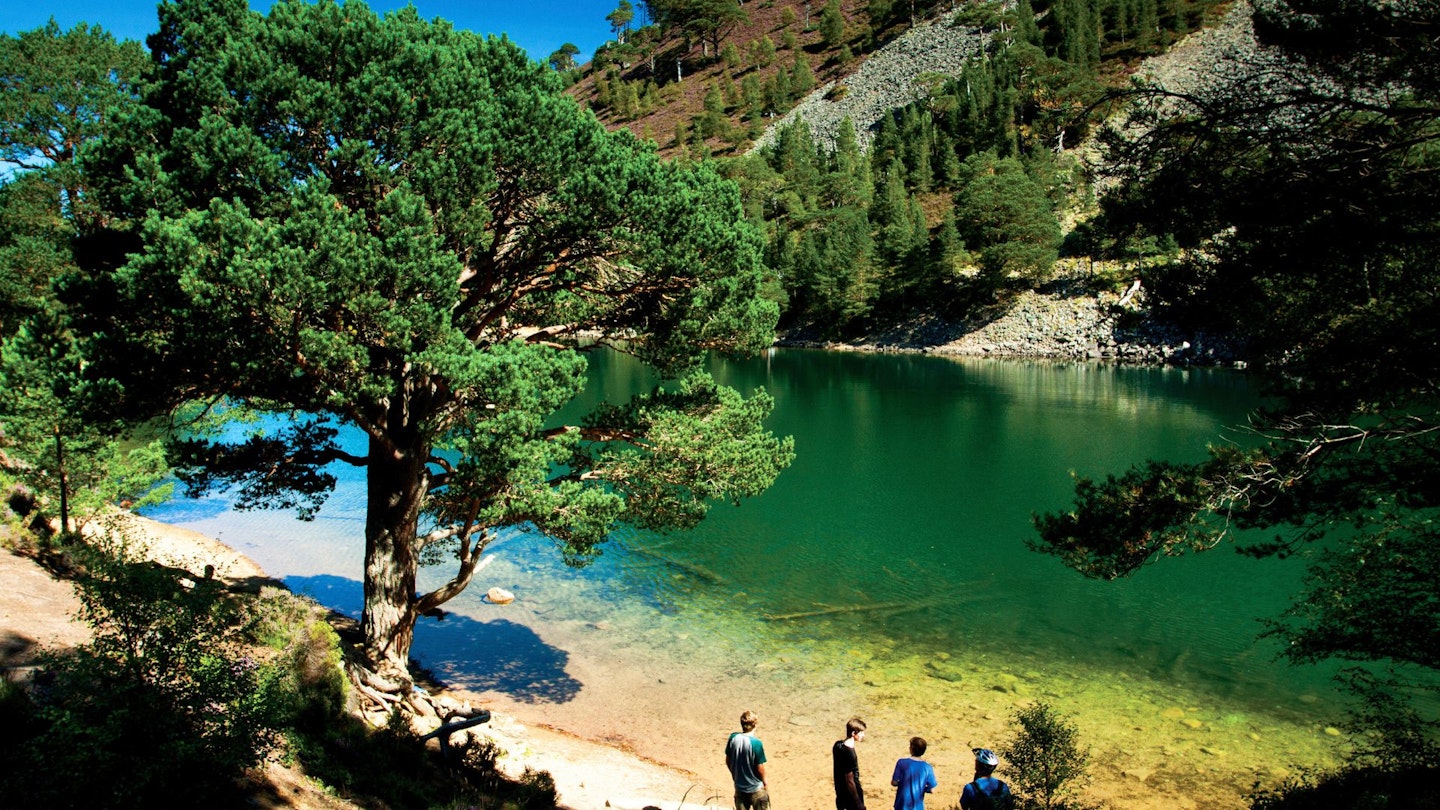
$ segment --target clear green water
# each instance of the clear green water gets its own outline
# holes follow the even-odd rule
[[[814,678],[841,654],[855,657],[860,678],[900,681],[934,672],[935,662],[1001,660],[1013,671],[1064,672],[1067,679],[1123,676],[1238,708],[1289,705],[1303,692],[1326,692],[1328,673],[1277,664],[1275,643],[1257,639],[1260,619],[1280,612],[1296,588],[1304,561],[1252,561],[1224,548],[1196,557],[1165,561],[1130,580],[1108,583],[1085,580],[1053,559],[1027,550],[1033,512],[1066,507],[1072,494],[1071,473],[1100,477],[1146,458],[1199,459],[1207,444],[1245,437],[1232,430],[1258,402],[1244,377],[1234,372],[779,350],[757,360],[711,364],[718,380],[747,392],[762,385],[777,399],[772,429],[796,439],[797,460],[770,492],[737,508],[720,505],[697,531],[663,538],[622,531],[598,562],[580,571],[565,569],[543,539],[517,534],[494,545],[497,560],[452,607],[465,620],[422,625],[415,649],[422,662],[461,682],[537,700],[565,700],[580,687],[566,680],[564,651],[539,638],[543,632],[496,624],[478,597],[494,583],[516,592],[525,608],[503,619],[537,627],[604,622],[615,646],[690,657],[707,650],[771,660],[780,677]],[[231,512],[223,498],[177,502],[151,515],[209,533],[249,554],[271,573],[333,606],[358,615],[363,487],[343,469],[341,487],[314,524],[295,523],[285,515]],[[618,400],[655,382],[630,359],[605,353],[591,361],[596,382],[588,397]]]
[[[1298,560],[1254,562],[1228,548],[1151,567],[1132,579],[1112,583],[1085,580],[1051,558],[1028,550],[1033,512],[1063,508],[1072,501],[1072,473],[1098,477],[1147,458],[1199,460],[1208,443],[1246,439],[1228,426],[1241,425],[1258,401],[1244,377],[1233,372],[779,350],[765,360],[714,367],[720,381],[745,391],[763,385],[776,399],[773,429],[796,437],[797,460],[770,492],[738,509],[718,508],[701,528],[680,539],[625,538],[625,546],[658,552],[677,563],[669,572],[615,565],[606,574],[676,611],[701,611],[742,634],[752,634],[756,618],[848,608],[859,610],[773,622],[767,630],[803,644],[822,636],[841,641],[880,637],[894,639],[915,656],[957,650],[1089,663],[1265,701],[1272,690],[1323,683],[1327,673],[1302,673],[1272,660],[1278,648],[1257,638],[1259,619],[1282,611],[1299,581]]]

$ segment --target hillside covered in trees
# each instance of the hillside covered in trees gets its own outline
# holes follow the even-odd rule
[[[782,326],[796,335],[836,339],[863,333],[922,314],[956,319],[1003,302],[1010,293],[1048,283],[1058,257],[1101,252],[1072,226],[1093,212],[1092,179],[1074,152],[1114,108],[1106,94],[1125,86],[1137,65],[1223,13],[1222,5],[1204,0],[1076,0],[1037,4],[872,3],[847,5],[834,0],[819,8],[806,3],[622,3],[611,17],[617,36],[583,69],[569,65],[558,51],[550,60],[576,82],[571,91],[611,126],[628,128],[672,154],[692,159],[715,157],[741,188],[748,217],[766,234],[766,262],[773,274],[767,294],[783,307]],[[847,81],[874,53],[919,28],[962,31],[975,48],[951,74],[933,72],[895,78],[887,90],[898,106],[875,121],[841,122],[834,132],[815,133],[799,122],[765,131],[819,86],[828,98],[844,98]],[[1161,238],[1110,246],[1105,258],[1139,261],[1174,247]]]

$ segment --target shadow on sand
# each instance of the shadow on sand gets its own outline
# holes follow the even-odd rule
[[[479,621],[450,612],[440,621],[423,617],[417,628],[411,655],[445,685],[474,692],[499,692],[525,703],[563,703],[575,699],[583,685],[565,672],[569,654],[545,642],[529,628],[508,620]],[[304,594],[329,608],[358,620],[363,608],[363,590],[360,581],[329,575],[285,578],[285,585],[296,593]]]

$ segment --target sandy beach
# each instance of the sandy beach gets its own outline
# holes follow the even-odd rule
[[[1015,709],[1039,698],[1081,707],[1078,720],[1095,755],[1087,795],[1120,810],[1207,808],[1238,810],[1253,783],[1274,783],[1290,773],[1277,762],[1327,762],[1338,744],[1320,723],[1294,727],[1266,719],[1224,717],[1180,694],[1163,693],[1148,684],[1023,660],[996,661],[939,679],[933,661],[917,661],[883,638],[868,649],[806,649],[753,656],[721,640],[693,637],[679,622],[637,635],[603,621],[548,619],[544,602],[522,599],[466,623],[472,633],[497,626],[512,634],[498,639],[528,638],[556,657],[547,691],[515,692],[449,672],[443,661],[433,670],[451,696],[492,710],[495,719],[482,728],[507,754],[500,765],[517,774],[526,767],[550,771],[567,808],[728,806],[730,791],[722,744],[746,708],[760,714],[775,807],[823,809],[832,805],[829,749],[849,716],[863,716],[871,730],[860,750],[861,775],[872,804],[889,806],[891,769],[913,735],[925,736],[941,784],[933,804],[950,808],[970,775],[970,748],[997,746]],[[5,552],[0,577],[7,585],[0,609],[0,630],[10,651],[34,644],[62,646],[84,639],[84,626],[57,619],[74,611],[69,585],[51,579],[31,561]],[[226,580],[263,579],[266,573],[241,552],[196,531],[132,517],[152,558],[199,573],[209,564]],[[24,665],[9,654],[6,666]]]
[[[691,801],[714,792],[697,775],[641,757],[620,747],[594,742],[543,724],[543,718],[522,717],[496,707],[494,719],[482,730],[507,753],[500,763],[504,770],[517,775],[526,767],[549,771],[555,779],[563,806],[577,810],[610,807],[639,809],[655,802],[674,808],[688,791]],[[8,677],[24,679],[39,648],[62,650],[88,641],[88,628],[74,618],[80,604],[69,584],[56,578],[30,558],[0,548],[0,668]],[[150,559],[202,575],[207,565],[214,566],[216,576],[232,584],[267,579],[264,570],[244,555],[200,533],[135,516],[126,517]],[[301,783],[294,772],[277,766],[268,770],[276,789],[272,807],[322,808],[351,806]],[[459,692],[453,696],[491,706],[493,702]]]

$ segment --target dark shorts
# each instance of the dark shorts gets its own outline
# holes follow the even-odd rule
[[[751,793],[737,791],[734,796],[734,804],[735,810],[769,810],[770,802],[767,790],[763,788],[761,790]]]

